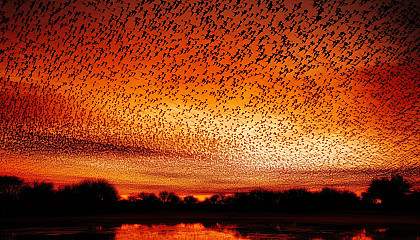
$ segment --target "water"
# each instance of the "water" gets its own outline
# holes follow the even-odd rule
[[[226,240],[236,240],[251,239],[255,240],[266,239],[301,239],[324,240],[330,239],[351,240],[396,239],[411,239],[420,240],[420,236],[419,229],[401,228],[396,227],[390,228],[380,228],[370,227],[366,228],[354,227],[340,227],[328,225],[305,224],[283,223],[269,223],[247,222],[249,223],[231,224],[226,224],[214,223],[210,224],[196,223],[160,224],[123,224],[115,226],[89,226],[85,225],[71,226],[26,228],[3,230],[0,233],[0,240],[91,240],[158,240],[162,239],[185,240],[193,239],[200,240],[211,240],[215,239]]]

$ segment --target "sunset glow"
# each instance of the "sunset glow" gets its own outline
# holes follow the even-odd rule
[[[0,8],[0,175],[14,175],[30,180],[47,180],[59,185],[74,183],[87,178],[106,179],[115,185],[121,195],[145,192],[173,191],[183,196],[193,194],[203,199],[210,194],[245,191],[257,188],[276,190],[298,187],[319,189],[325,186],[362,192],[372,178],[398,173],[410,179],[416,187],[420,186],[420,135],[419,122],[420,78],[419,5],[414,1],[248,1],[107,1],[62,0],[58,1],[5,1]]]

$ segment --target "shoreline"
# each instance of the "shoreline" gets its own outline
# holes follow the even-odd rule
[[[383,226],[416,227],[420,228],[420,215],[415,213],[401,213],[365,212],[360,213],[354,212],[341,213],[307,214],[290,214],[268,213],[237,213],[233,212],[225,213],[203,212],[177,212],[159,212],[136,214],[112,214],[100,215],[78,216],[24,216],[0,217],[0,231],[3,229],[15,229],[33,227],[62,227],[78,225],[89,226],[95,226],[99,225],[108,226],[120,226],[124,224],[138,224],[149,225],[153,224],[168,225],[183,223],[194,223],[213,224],[220,223],[224,224],[247,223],[288,223],[318,225],[345,226]]]

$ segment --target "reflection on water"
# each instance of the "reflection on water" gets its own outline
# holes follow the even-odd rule
[[[246,239],[258,240],[265,239],[301,239],[324,240],[332,239],[351,240],[401,239],[420,239],[420,230],[414,227],[414,229],[406,228],[403,229],[383,227],[379,228],[359,228],[353,229],[348,227],[342,228],[324,225],[318,225],[283,223],[267,223],[250,222],[231,225],[214,223],[212,224],[192,223],[168,224],[124,224],[116,226],[91,226],[79,225],[79,226],[47,228],[48,227],[26,228],[0,231],[0,240],[91,240],[136,240],[140,239],[151,240],[170,239],[183,240],[195,239],[193,240],[210,239],[235,239],[233,240]]]
[[[372,240],[374,239],[368,236],[366,236],[366,232],[364,228],[358,235],[352,237],[351,240]]]
[[[224,240],[234,240],[247,239],[240,236],[238,232],[228,227],[220,227],[220,225],[216,225],[216,227],[208,228],[204,227],[202,223],[186,224],[181,223],[173,226],[169,225],[155,225],[147,226],[148,225],[131,224],[123,225],[115,230],[115,240],[132,240],[143,239],[147,240],[156,239],[186,239],[209,240],[217,239]]]

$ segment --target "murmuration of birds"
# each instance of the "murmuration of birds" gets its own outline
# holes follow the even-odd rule
[[[407,176],[419,176],[420,151],[419,106],[420,95],[419,60],[420,33],[419,4],[415,1],[324,0],[306,1],[237,0],[207,1],[152,0],[134,1],[65,0],[61,1],[5,1],[0,2],[0,150],[3,154],[33,154],[61,156],[93,156],[107,154],[121,160],[106,160],[125,170],[143,166],[171,174],[171,170],[187,176],[213,174],[219,183],[223,180],[233,183],[228,176],[250,176],[251,181],[266,181],[282,175],[304,173],[310,176],[321,172],[329,176],[344,176],[350,172],[358,174],[386,174],[397,171]],[[92,160],[89,164],[105,165]]]

